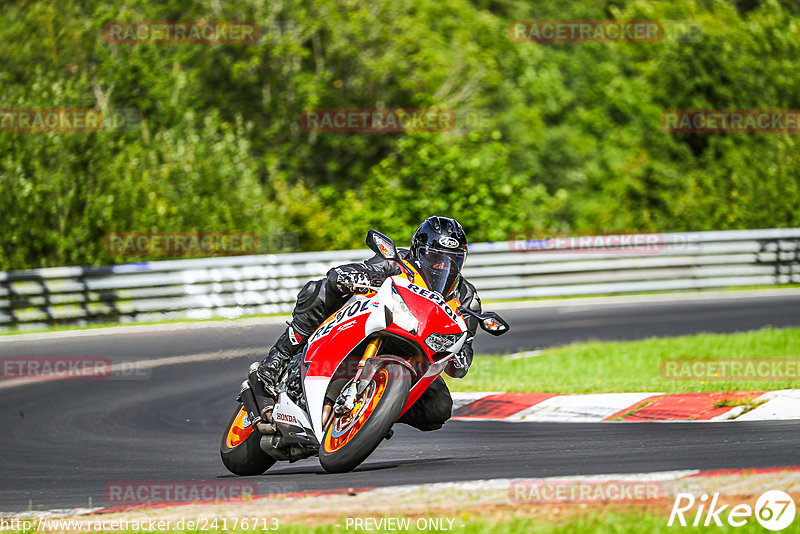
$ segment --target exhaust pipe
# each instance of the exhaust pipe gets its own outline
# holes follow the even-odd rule
[[[280,436],[274,435],[263,435],[259,442],[260,449],[276,460],[281,461],[290,461],[292,457],[279,449],[278,446],[280,442]]]
[[[241,387],[239,399],[245,407],[252,422],[252,426],[258,431],[263,434],[273,434],[277,429],[273,423],[264,420],[260,414],[260,409],[257,403],[256,398],[251,389],[247,381],[244,381]]]
[[[247,381],[243,381],[240,388],[239,399],[242,403],[247,411],[250,419],[253,425],[261,421],[260,412],[256,399]]]
[[[271,409],[275,403],[274,399],[266,390],[262,381],[258,376],[257,371],[259,366],[259,362],[253,362],[249,368],[248,373],[248,383],[251,391],[259,408],[258,413],[261,414],[263,420],[271,423]]]

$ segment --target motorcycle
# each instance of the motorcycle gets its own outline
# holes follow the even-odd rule
[[[455,265],[444,266],[445,276],[427,276],[414,264],[400,258],[392,239],[371,229],[365,242],[378,256],[398,264],[402,273],[388,278],[377,287],[365,283],[340,309],[320,325],[308,339],[305,349],[295,357],[281,377],[278,397],[270,414],[261,414],[265,392],[256,374],[257,362],[250,367],[249,378],[241,384],[237,408],[223,433],[220,450],[224,466],[235,475],[260,475],[278,461],[295,461],[317,455],[323,468],[332,473],[351,471],[366,459],[383,440],[391,437],[393,424],[415,403],[461,349],[468,334],[464,317],[468,314],[477,318],[482,329],[496,336],[508,332],[509,326],[496,312],[478,313],[460,305],[457,296],[447,301],[441,294],[446,282],[459,274]]]

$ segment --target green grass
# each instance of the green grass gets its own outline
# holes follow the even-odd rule
[[[707,532],[711,529],[720,534],[737,533],[766,532],[752,517],[743,527],[735,528],[727,525],[725,513],[719,515],[724,526],[696,527],[667,526],[669,514],[631,509],[619,511],[612,508],[600,511],[574,511],[575,504],[563,506],[553,506],[547,517],[517,517],[514,512],[495,513],[492,517],[484,516],[471,517],[466,513],[454,518],[452,531],[461,534],[512,534],[523,533],[546,534],[581,534],[588,533],[611,534],[638,533]],[[278,530],[244,529],[230,529],[223,531],[232,534],[246,534],[254,532],[279,532],[285,534],[337,534],[349,532],[367,532],[363,530],[347,529],[343,518],[338,525],[332,524],[310,526],[294,523],[281,523]],[[416,529],[416,519],[411,519],[411,529],[398,531],[369,530],[376,533],[391,532],[426,533],[439,531],[434,530]],[[147,532],[147,530],[119,530],[114,532],[129,534]],[[163,530],[159,532],[196,532],[191,530]],[[213,527],[202,532],[224,532]],[[34,530],[28,530],[26,534],[33,534]],[[786,532],[792,531],[791,526]]]
[[[800,388],[800,380],[767,381],[675,380],[662,376],[660,364],[662,359],[765,358],[793,358],[800,361],[800,328],[768,329],[727,335],[709,334],[669,338],[653,338],[641,341],[621,342],[587,342],[542,350],[540,355],[516,360],[494,356],[477,356],[466,378],[462,380],[447,379],[450,390],[464,392],[479,391],[544,392],[556,393],[651,392],[753,391]]]

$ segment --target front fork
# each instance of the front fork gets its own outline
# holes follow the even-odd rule
[[[354,377],[350,382],[348,386],[337,399],[333,410],[338,416],[349,412],[354,409],[356,400],[358,393],[358,382],[362,374],[366,362],[377,354],[382,344],[382,337],[377,337],[369,342],[359,363]]]

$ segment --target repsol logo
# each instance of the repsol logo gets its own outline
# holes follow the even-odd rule
[[[438,293],[432,292],[421,287],[413,284],[409,284],[408,289],[434,302],[439,305],[444,305],[445,301]]]
[[[408,289],[430,300],[439,305],[452,320],[456,321],[457,317],[456,313],[447,305],[445,300],[438,293],[427,290],[414,284],[408,284]]]
[[[279,412],[274,413],[274,418],[279,421],[295,424],[299,426],[300,424],[298,420],[294,416],[286,414]]]
[[[325,336],[335,327],[343,321],[349,319],[367,311],[371,301],[368,299],[363,299],[351,304],[350,305],[339,310],[333,320],[321,326],[312,336],[309,340],[310,344]]]
[[[338,323],[347,318],[351,318],[360,313],[366,311],[370,301],[368,300],[364,300],[362,301],[353,303],[349,307],[341,309],[336,315],[334,323]]]

